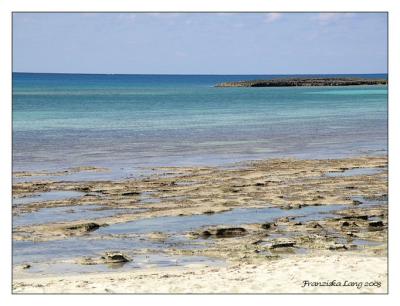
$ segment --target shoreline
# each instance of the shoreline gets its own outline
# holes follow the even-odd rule
[[[116,272],[85,274],[81,275],[26,278],[14,278],[13,293],[160,293],[271,293],[351,293],[355,294],[366,293],[387,293],[387,258],[382,256],[377,257],[342,254],[329,254],[330,255],[304,256],[294,256],[264,263],[259,265],[253,265],[245,264],[222,268],[206,267],[190,267],[141,270],[126,272]],[[305,281],[323,283],[319,286],[304,285]],[[324,286],[323,282],[337,281],[335,286]],[[367,282],[371,286],[366,286]]]
[[[154,289],[154,283],[160,283],[159,289],[168,292],[218,292],[225,289],[229,292],[236,292],[238,284],[242,283],[241,292],[265,293],[280,292],[384,292],[387,287],[386,280],[387,226],[387,156],[362,156],[353,158],[318,160],[274,159],[248,162],[244,165],[226,168],[210,167],[160,167],[155,174],[139,179],[112,181],[42,181],[13,183],[14,197],[33,201],[12,206],[14,218],[39,214],[50,221],[44,224],[18,226],[13,228],[13,241],[18,242],[54,246],[78,239],[77,245],[105,243],[112,242],[111,247],[99,247],[85,256],[79,255],[83,251],[71,249],[68,260],[51,256],[41,264],[27,261],[22,256],[14,265],[14,292],[81,292],[114,292],[117,286],[122,286],[119,292],[149,292]],[[341,273],[351,281],[349,270],[353,270],[352,275],[371,282],[374,274],[383,283],[381,288],[363,288],[335,287],[325,291],[326,287],[300,288],[297,280],[286,287],[279,283],[296,264],[308,271],[300,277],[324,281],[324,275],[339,277]],[[105,250],[118,252],[129,261],[122,272],[92,272],[79,275],[79,271],[104,271],[109,260],[103,255]],[[34,196],[58,191],[80,193],[74,198],[66,198],[43,201],[35,200]],[[168,260],[176,260],[179,266],[167,268],[150,263],[157,254]],[[52,213],[61,209],[61,218],[76,214],[80,219],[51,222]],[[76,274],[59,276],[50,276],[57,269],[65,269],[72,266],[77,269]],[[196,255],[202,258],[215,258],[225,263],[221,265],[206,261],[195,262]],[[120,280],[127,278],[132,282],[102,281],[101,275],[114,276]],[[225,286],[208,286],[226,277],[233,282]],[[177,288],[172,280],[176,277],[185,281]],[[340,266],[333,267],[325,261],[340,261]],[[165,276],[165,270],[173,271],[174,277]],[[260,279],[264,274],[275,275],[270,279]],[[314,273],[317,266],[328,273]],[[144,286],[134,287],[139,278]],[[18,256],[18,247],[14,251],[14,256]],[[97,217],[99,213],[111,214]]]

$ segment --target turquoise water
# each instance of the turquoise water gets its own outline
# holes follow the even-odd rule
[[[359,87],[276,88],[216,88],[212,86],[218,82],[251,79],[268,79],[276,76],[117,75],[32,74],[13,73],[13,161],[14,171],[27,170],[48,170],[87,165],[110,167],[115,171],[125,172],[145,166],[174,165],[220,164],[249,159],[289,156],[304,158],[325,158],[364,154],[386,154],[387,138],[387,86]],[[386,77],[386,75],[365,75],[362,77]]]

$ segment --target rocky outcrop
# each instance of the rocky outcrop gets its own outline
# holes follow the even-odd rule
[[[85,257],[85,258],[78,260],[78,263],[84,265],[88,265],[107,264],[122,264],[133,261],[133,260],[126,255],[121,252],[117,251],[108,251],[102,256],[98,258]]]
[[[272,228],[276,226],[276,224],[272,222],[267,222],[261,225],[262,230],[263,229],[266,229],[267,230]]]
[[[287,248],[291,248],[295,246],[296,242],[291,240],[284,239],[280,239],[272,243],[272,246],[271,244],[270,249]]]
[[[204,238],[207,238],[211,236],[218,238],[228,238],[242,236],[247,234],[247,230],[241,227],[230,227],[228,228],[215,228],[202,231],[196,235]]]
[[[89,222],[89,223],[76,224],[76,225],[69,226],[65,228],[68,231],[75,231],[86,232],[90,232],[98,229],[101,226],[98,224],[93,222]]]
[[[386,85],[388,82],[384,79],[377,79],[355,78],[284,78],[282,79],[260,80],[229,82],[220,83],[214,86],[217,87],[303,87],[326,86],[346,86],[369,85]]]
[[[107,263],[117,263],[128,262],[132,260],[126,255],[120,252],[107,252],[106,251],[105,256],[100,257]]]
[[[343,244],[333,244],[329,246],[328,245],[328,249],[332,251],[339,250],[346,250],[349,248],[345,245]]]
[[[377,228],[379,227],[383,227],[384,225],[382,221],[373,221],[368,224],[370,225],[368,226]]]

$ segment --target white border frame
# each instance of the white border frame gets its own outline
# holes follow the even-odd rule
[[[0,149],[0,189],[0,206],[2,218],[0,224],[0,241],[1,245],[0,260],[1,265],[0,290],[3,305],[26,305],[37,303],[44,305],[65,305],[82,302],[86,303],[90,300],[98,305],[118,304],[135,300],[135,302],[147,302],[150,298],[153,303],[166,304],[191,304],[198,305],[214,301],[221,304],[266,303],[293,303],[321,304],[354,303],[355,299],[363,304],[390,303],[399,296],[399,264],[397,260],[400,256],[396,233],[400,233],[398,220],[400,200],[399,192],[400,174],[399,144],[400,126],[396,120],[400,112],[399,76],[400,72],[400,7],[398,1],[384,0],[348,0],[344,1],[302,0],[240,0],[204,0],[200,1],[180,0],[149,0],[143,1],[123,0],[0,0],[0,68],[0,102],[0,122],[1,126]],[[238,11],[352,11],[389,11],[389,17],[389,196],[390,202],[389,227],[390,231],[389,252],[390,267],[389,278],[389,295],[333,296],[262,295],[192,296],[160,295],[156,296],[142,295],[120,295],[116,296],[94,295],[24,295],[11,295],[11,217],[11,132],[11,11],[152,11]]]

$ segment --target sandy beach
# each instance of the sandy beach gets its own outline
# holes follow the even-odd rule
[[[110,273],[67,276],[28,278],[18,278],[14,281],[13,288],[14,293],[194,293],[335,293],[387,293],[387,262],[385,256],[364,256],[352,253],[346,254],[342,253],[310,256],[293,256],[256,265],[237,265],[227,268],[192,267],[161,269],[154,269],[121,273]],[[320,282],[319,286],[314,282]]]

